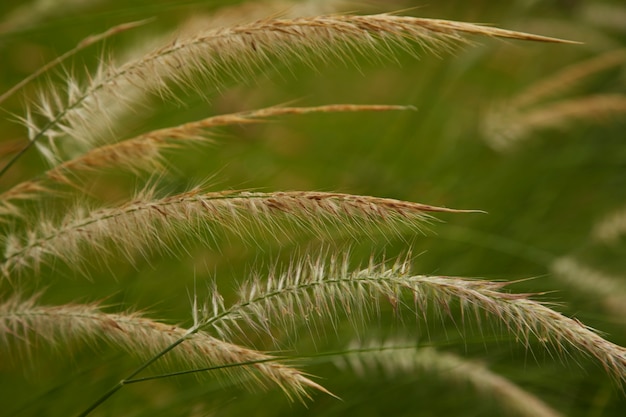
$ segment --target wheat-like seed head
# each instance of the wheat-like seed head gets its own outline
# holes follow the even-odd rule
[[[357,322],[364,320],[373,311],[378,311],[381,300],[388,300],[394,308],[401,308],[407,298],[413,300],[416,315],[425,315],[429,305],[442,314],[448,314],[453,301],[459,304],[462,312],[473,312],[478,319],[481,311],[499,321],[523,343],[528,346],[533,338],[561,353],[571,348],[596,358],[613,377],[622,382],[626,382],[626,349],[604,339],[591,329],[574,319],[569,318],[530,298],[528,294],[513,294],[502,291],[507,283],[449,277],[412,275],[408,260],[396,262],[393,266],[371,264],[364,270],[351,270],[346,259],[332,259],[326,263],[321,257],[294,263],[286,272],[269,276],[266,282],[257,278],[244,286],[238,302],[226,309],[220,301],[206,310],[214,312],[201,320],[202,327],[210,326],[226,338],[241,332],[241,324],[272,337],[272,329],[294,329],[297,322],[316,318],[333,322],[340,313]]]
[[[575,349],[596,358],[617,380],[626,381],[626,350],[604,339],[587,327],[522,294],[509,294],[501,282],[411,274],[409,260],[398,260],[393,266],[371,262],[367,269],[351,269],[346,258],[307,258],[267,277],[256,276],[242,286],[237,302],[226,304],[215,288],[205,310],[194,309],[194,325],[188,329],[156,322],[135,313],[104,314],[96,304],[85,305],[41,306],[35,298],[11,297],[0,305],[0,341],[14,343],[27,353],[37,339],[61,346],[69,339],[102,340],[145,358],[147,363],[174,347],[165,359],[172,355],[193,367],[232,365],[226,372],[236,381],[252,380],[257,385],[276,384],[292,398],[306,397],[310,389],[328,392],[296,369],[279,363],[277,357],[230,342],[249,329],[278,340],[280,332],[320,319],[333,326],[343,317],[360,328],[388,301],[394,309],[412,308],[418,316],[427,317],[429,308],[442,315],[450,314],[453,304],[460,304],[463,321],[468,311],[478,319],[485,314],[502,324],[527,346],[536,340],[558,351]],[[20,184],[0,196],[0,217],[19,213],[18,201],[51,194],[59,184],[79,187],[81,174],[110,167],[138,172],[164,170],[163,150],[187,143],[207,141],[206,129],[236,123],[255,123],[266,117],[313,112],[387,110],[401,107],[338,105],[309,108],[281,107],[213,117],[147,133],[119,142],[117,112],[132,113],[149,93],[175,99],[173,85],[197,91],[206,96],[223,87],[232,79],[246,81],[262,68],[279,68],[294,61],[317,67],[319,62],[352,62],[358,57],[376,59],[402,48],[414,54],[417,49],[437,53],[467,42],[472,35],[552,42],[566,41],[474,24],[382,14],[370,16],[341,15],[263,19],[255,22],[189,33],[148,54],[119,65],[108,60],[84,84],[68,74],[64,88],[44,91],[22,118],[30,139],[55,166],[40,178]],[[80,204],[57,222],[45,217],[28,230],[3,236],[4,253],[0,261],[2,276],[13,283],[17,275],[60,261],[77,270],[115,253],[132,260],[139,254],[147,255],[156,250],[176,252],[187,236],[210,240],[223,229],[250,240],[262,233],[280,241],[304,230],[322,238],[335,228],[357,236],[373,232],[400,233],[406,228],[416,232],[431,219],[430,212],[464,212],[385,198],[305,191],[264,193],[243,191],[208,192],[198,189],[160,199],[149,189],[121,206],[91,210]],[[427,368],[438,373],[448,369],[450,379],[465,380],[504,399],[508,404],[536,415],[553,416],[557,414],[503,378],[454,356],[426,350],[410,359],[395,357],[404,366]],[[560,126],[574,119],[625,113],[624,97],[606,95],[556,103],[520,113],[515,107],[509,115],[527,131]],[[527,92],[517,100],[520,108],[562,91],[588,74],[624,59],[619,54]],[[82,155],[74,158],[73,147]],[[104,127],[93,127],[102,120]]]
[[[0,194],[0,217],[23,217],[24,213],[14,204],[16,200],[25,200],[53,196],[55,189],[49,186],[54,183],[68,185],[80,189],[78,178],[86,173],[107,168],[119,170],[125,169],[137,174],[141,172],[162,172],[167,164],[162,152],[167,149],[177,148],[194,143],[210,143],[209,132],[216,127],[243,124],[261,123],[269,118],[284,115],[302,115],[312,113],[384,111],[414,109],[410,106],[336,104],[312,107],[272,107],[249,111],[214,116],[176,126],[156,130],[125,140],[95,148],[75,158],[56,165],[38,178],[23,182]]]
[[[132,260],[137,251],[161,249],[176,250],[175,245],[183,234],[199,237],[222,230],[228,230],[243,238],[266,232],[276,239],[290,238],[292,229],[311,232],[320,237],[328,234],[330,229],[344,229],[359,235],[375,228],[395,233],[401,226],[416,229],[431,219],[429,212],[470,212],[390,199],[336,193],[314,192],[285,192],[263,193],[232,191],[206,193],[196,190],[156,200],[149,189],[132,201],[119,207],[86,212],[82,207],[66,216],[59,224],[42,219],[35,228],[21,236],[11,235],[5,238],[5,253],[0,265],[5,277],[10,278],[23,269],[37,268],[48,260],[58,260],[77,267],[82,263],[86,249],[95,256],[102,256],[113,250]]]
[[[312,60],[345,62],[353,59],[354,54],[369,57],[379,57],[392,52],[395,47],[412,50],[411,44],[416,44],[425,50],[436,52],[467,41],[464,35],[476,35],[551,42],[566,42],[556,39],[466,23],[383,14],[367,16],[338,15],[266,20],[225,28],[210,30],[172,43],[138,59],[119,66],[109,64],[98,69],[85,87],[70,78],[65,92],[49,90],[33,106],[44,122],[40,125],[30,116],[24,120],[29,129],[29,140],[37,142],[43,137],[47,138],[49,150],[41,150],[56,155],[58,147],[55,143],[60,137],[71,137],[73,142],[83,148],[90,148],[103,139],[91,137],[93,119],[106,120],[110,118],[107,114],[108,103],[115,103],[116,108],[124,104],[132,111],[134,94],[126,97],[125,90],[134,91],[138,88],[170,96],[170,83],[186,86],[198,91],[205,90],[194,82],[199,74],[212,89],[219,89],[230,76],[245,81],[260,67],[273,66],[296,60],[315,66]]]
[[[101,340],[141,358],[149,359],[180,339],[185,340],[164,359],[173,357],[180,363],[197,368],[252,362],[248,365],[227,367],[223,370],[231,379],[255,387],[262,386],[269,382],[276,384],[291,398],[299,399],[310,396],[306,389],[314,389],[329,393],[325,389],[305,376],[295,368],[279,363],[278,359],[258,351],[217,339],[206,333],[193,328],[187,329],[154,321],[135,313],[110,314],[102,312],[97,304],[67,304],[59,306],[38,305],[37,297],[23,299],[14,295],[0,305],[0,340],[7,346],[16,345],[16,350],[22,357],[43,341],[53,346],[67,346],[72,340],[90,341]],[[256,382],[250,385],[249,378]]]
[[[179,29],[176,33],[158,34],[151,34],[149,43],[153,47],[147,46],[145,40],[126,50],[118,59],[122,62],[134,60],[145,55],[148,51],[160,48],[180,38],[187,38],[207,30],[240,24],[265,18],[271,15],[280,16],[284,18],[301,17],[307,15],[317,15],[337,12],[341,7],[343,0],[317,0],[313,1],[300,1],[296,3],[289,1],[283,1],[251,3],[244,3],[231,7],[221,8],[209,16],[203,16],[195,14],[181,24]],[[48,63],[0,96],[0,103],[33,80],[87,47],[102,42],[109,37],[145,24],[150,20],[124,23],[109,29],[101,34],[91,35],[79,42],[77,46]],[[108,120],[105,124],[99,119],[92,119],[90,127],[92,137],[99,137],[105,135],[110,128],[129,114],[129,108],[125,104],[114,101],[107,101],[106,106]],[[135,107],[147,102],[148,91],[134,85],[125,85],[124,94],[128,102],[132,102]],[[77,86],[73,81],[73,77],[68,76],[68,90]],[[53,162],[58,160],[58,155],[51,154],[47,157]],[[29,122],[26,118],[21,118],[26,126]],[[49,148],[41,147],[44,152],[49,152]],[[142,110],[150,110],[147,106]],[[32,6],[27,8],[32,12]]]

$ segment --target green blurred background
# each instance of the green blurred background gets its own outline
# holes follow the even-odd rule
[[[89,268],[89,281],[62,264],[45,270],[20,290],[28,294],[45,287],[45,303],[85,302],[105,299],[111,310],[142,309],[152,317],[188,326],[191,320],[189,294],[196,278],[200,283],[214,279],[227,300],[233,300],[235,287],[253,270],[265,271],[274,262],[330,245],[337,252],[349,247],[355,264],[368,261],[370,254],[393,256],[412,248],[416,273],[512,280],[534,278],[511,286],[516,291],[548,292],[541,299],[560,303],[558,309],[601,331],[613,342],[626,346],[626,320],[603,309],[603,300],[575,289],[552,274],[551,265],[558,257],[571,256],[584,264],[626,280],[625,242],[609,246],[594,243],[589,235],[596,221],[626,204],[626,155],[624,114],[595,123],[574,121],[561,129],[537,131],[509,152],[498,152],[488,145],[483,127],[488,110],[532,84],[569,66],[626,45],[626,8],[622,2],[561,0],[465,1],[442,0],[428,4],[409,1],[350,3],[343,9],[370,12],[404,10],[403,14],[482,23],[585,42],[581,45],[544,44],[475,38],[478,45],[460,47],[452,54],[419,52],[419,59],[401,50],[391,59],[356,59],[350,64],[317,61],[316,71],[299,63],[276,68],[220,91],[203,91],[210,101],[191,91],[180,95],[184,103],[153,101],[130,116],[123,137],[212,115],[291,102],[301,106],[340,103],[413,105],[418,111],[358,114],[320,114],[277,118],[266,124],[220,129],[214,145],[169,152],[172,170],[160,180],[165,192],[177,192],[208,180],[211,189],[316,190],[380,196],[449,207],[479,209],[489,214],[442,214],[423,236],[408,231],[400,237],[353,238],[339,234],[325,243],[308,236],[288,242],[242,243],[232,236],[219,237],[214,247],[191,242],[178,256],[156,254],[133,264],[116,260]],[[435,375],[413,374],[388,378],[377,372],[364,379],[320,359],[304,367],[344,401],[318,395],[305,406],[289,403],[278,390],[252,393],[213,379],[187,377],[135,385],[123,390],[93,415],[211,415],[251,413],[255,415],[501,415],[497,407],[466,387],[446,384]],[[5,22],[24,2],[1,2],[0,11],[0,91],[4,91],[87,36],[123,22],[155,17],[150,23],[84,51],[68,63],[69,71],[80,77],[106,54],[122,57],[125,50],[160,36],[188,18],[240,2],[210,1],[104,0],[71,6],[58,5],[38,19],[10,28]],[[410,313],[401,327],[391,314],[384,314],[367,329],[380,338],[406,334],[418,343],[431,344],[486,363],[569,416],[621,416],[626,406],[624,396],[600,367],[585,358],[546,354],[539,346],[528,352],[501,329],[484,319],[482,330],[475,324],[460,334],[452,320],[435,318],[416,327]],[[6,354],[0,361],[0,415],[74,415],[131,369],[136,361],[106,346],[86,347],[73,342],[70,355],[65,348],[42,349],[29,358]],[[111,204],[124,198],[151,178],[105,173],[93,181],[94,204]],[[23,105],[37,90],[37,82],[4,104],[1,146],[5,155],[25,142],[25,131],[10,114],[24,115]],[[564,95],[626,94],[626,66],[620,65],[598,73]],[[306,332],[290,347],[299,353],[340,349],[358,333],[348,326],[312,342]],[[38,174],[46,165],[33,151],[0,180],[2,188]],[[42,202],[46,210],[62,210],[67,200]],[[57,69],[48,78],[59,84],[64,75]],[[4,294],[16,291],[13,284],[3,283]]]

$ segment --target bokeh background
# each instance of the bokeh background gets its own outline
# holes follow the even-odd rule
[[[626,242],[600,243],[591,236],[596,223],[626,205],[626,111],[589,109],[589,113],[566,119],[558,128],[536,128],[508,146],[497,146],[489,119],[506,113],[508,102],[533,85],[565,69],[626,46],[626,6],[620,1],[545,0],[471,1],[442,0],[437,2],[395,1],[347,2],[339,10],[370,12],[402,10],[402,14],[482,23],[583,42],[579,45],[544,44],[486,39],[435,55],[415,48],[417,55],[399,50],[392,58],[355,58],[346,62],[315,61],[315,67],[283,63],[215,92],[207,85],[200,91],[180,91],[178,102],[151,97],[130,112],[121,132],[125,136],[218,114],[288,103],[311,105],[338,103],[413,105],[418,111],[358,114],[319,114],[278,118],[263,124],[216,130],[213,144],[169,152],[170,171],[157,177],[106,172],[93,177],[88,197],[95,204],[115,204],[150,182],[158,182],[164,192],[177,192],[202,183],[211,189],[316,190],[380,196],[449,207],[485,210],[486,214],[445,214],[422,235],[408,230],[400,236],[371,236],[358,239],[339,234],[324,242],[307,235],[288,241],[241,242],[232,236],[218,237],[213,247],[192,242],[177,254],[153,254],[132,264],[117,259],[88,268],[88,280],[63,264],[44,269],[19,289],[27,294],[44,289],[43,302],[57,304],[103,300],[114,310],[146,310],[149,317],[190,325],[190,295],[196,282],[216,280],[227,301],[233,299],[235,286],[250,274],[307,252],[349,250],[356,266],[373,255],[391,257],[412,250],[417,273],[516,281],[513,291],[545,293],[540,299],[557,303],[557,309],[603,332],[610,341],[626,346],[626,319],[610,306],[626,298]],[[62,82],[66,71],[81,79],[109,54],[119,60],[166,38],[171,33],[227,7],[237,11],[208,21],[218,25],[284,12],[286,3],[268,3],[238,10],[238,2],[214,1],[105,0],[95,1],[29,1],[0,2],[0,92],[6,90],[89,35],[127,21],[154,18],[148,24],[85,50],[2,104],[0,153],[4,161],[27,141],[25,129],[14,121],[39,89]],[[344,401],[318,394],[305,405],[289,403],[278,390],[252,392],[209,377],[156,381],[125,388],[93,415],[347,415],[501,415],[502,410],[467,386],[450,384],[436,375],[417,372],[388,376],[373,369],[364,377],[336,367],[330,358],[319,358],[302,366]],[[583,357],[547,353],[538,346],[528,350],[486,319],[459,332],[453,320],[436,318],[418,326],[410,314],[400,319],[385,311],[367,330],[381,339],[402,335],[482,362],[537,395],[567,416],[619,416],[626,407],[625,396],[600,367]],[[72,343],[67,347],[37,349],[32,356],[6,355],[0,361],[0,415],[73,415],[130,370],[137,361],[107,346]],[[624,97],[626,93],[626,60],[592,74],[545,102],[608,94]],[[565,259],[612,278],[616,284],[615,300],[575,285],[556,267]],[[341,349],[360,333],[348,325],[312,341],[306,331],[290,348],[299,353]],[[3,189],[43,171],[47,163],[31,151],[0,180]],[[62,212],[69,202],[54,200],[28,209]],[[334,8],[334,2],[310,2],[309,7]],[[3,283],[2,293],[15,292],[15,283]],[[506,119],[505,127],[515,130],[518,119]],[[595,280],[587,270],[587,283],[593,287]],[[201,283],[199,296],[209,293]],[[293,1],[294,9],[306,3]]]

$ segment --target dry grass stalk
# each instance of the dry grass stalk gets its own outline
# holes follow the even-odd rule
[[[24,268],[37,268],[48,259],[52,258],[74,266],[80,265],[86,249],[96,249],[97,254],[104,255],[110,245],[131,259],[137,251],[157,248],[175,250],[181,234],[200,236],[206,231],[229,230],[243,237],[251,236],[255,231],[268,232],[277,239],[290,236],[289,229],[308,230],[320,236],[327,235],[329,226],[362,234],[372,227],[394,231],[401,226],[417,228],[432,218],[427,213],[434,212],[460,213],[473,211],[443,208],[391,199],[335,193],[313,192],[288,192],[258,193],[235,191],[206,193],[196,190],[156,200],[151,191],[147,191],[135,200],[119,207],[97,210],[87,213],[82,209],[68,215],[59,224],[42,219],[34,229],[19,237],[13,234],[5,239],[5,253],[0,263],[4,275],[9,278]]]
[[[271,14],[280,15],[284,17],[300,17],[304,15],[336,12],[340,6],[341,0],[313,0],[308,1],[278,1],[274,2],[260,1],[253,3],[242,3],[230,8],[221,8],[208,16],[195,14],[178,26],[180,30],[165,34],[155,33],[150,34],[149,41],[145,39],[124,51],[121,56],[115,56],[119,62],[127,62],[141,59],[149,52],[159,49],[176,42],[181,38],[188,38],[206,30],[225,26],[229,26],[264,18]],[[91,120],[90,135],[94,137],[105,137],[109,134],[111,127],[119,123],[124,124],[129,112],[129,106],[124,103],[133,103],[133,108],[141,107],[142,111],[132,116],[146,118],[151,112],[151,107],[146,105],[149,101],[149,93],[144,86],[128,84],[124,86],[123,94],[127,100],[120,102],[114,99],[101,104],[106,110],[108,116],[106,120]]]
[[[116,102],[116,107],[124,104],[132,111],[132,97],[125,96],[125,88],[155,91],[163,95],[169,94],[169,82],[203,91],[194,81],[200,73],[205,81],[217,90],[225,84],[224,71],[241,80],[249,78],[256,68],[296,60],[311,64],[314,56],[323,61],[347,61],[355,54],[367,56],[381,56],[389,52],[393,45],[409,48],[410,43],[416,43],[426,50],[438,51],[466,41],[463,35],[477,35],[551,42],[567,42],[562,40],[466,23],[398,16],[385,14],[368,16],[323,16],[288,19],[263,20],[248,24],[214,30],[185,39],[178,40],[169,45],[139,59],[118,67],[111,64],[99,68],[85,87],[72,79],[67,80],[67,93],[47,91],[34,107],[45,122],[41,126],[30,116],[25,117],[25,124],[29,129],[29,139],[34,142],[46,136],[52,153],[57,153],[55,142],[58,138],[69,136],[78,146],[90,148],[100,139],[92,137],[92,119],[108,120],[107,103]]]
[[[603,54],[607,51],[620,49],[624,47],[623,42],[600,28],[587,25],[581,25],[579,21],[572,19],[564,19],[562,15],[552,17],[534,17],[528,16],[528,19],[524,19],[524,29],[533,33],[541,33],[547,31],[557,37],[568,39],[578,39],[584,42],[576,49],[594,54]]]
[[[137,313],[109,314],[102,312],[97,304],[67,304],[60,306],[46,306],[38,305],[37,298],[23,299],[13,296],[0,305],[0,338],[6,346],[17,345],[16,350],[19,355],[30,354],[36,345],[43,341],[53,346],[66,346],[72,341],[89,341],[102,340],[117,348],[121,348],[134,355],[144,358],[151,358],[180,339],[185,341],[170,353],[177,361],[191,367],[203,367],[252,362],[258,363],[227,368],[228,377],[238,382],[244,382],[251,378],[255,381],[254,388],[269,382],[277,384],[290,398],[302,399],[309,396],[307,389],[314,389],[327,392],[324,388],[309,379],[296,369],[279,363],[278,359],[258,351],[217,339],[204,332],[165,324],[148,319]]]
[[[65,91],[50,89],[26,113],[23,121],[28,130],[30,144],[37,144],[46,157],[58,165],[45,174],[46,180],[74,185],[74,177],[81,172],[126,164],[132,170],[160,168],[161,149],[188,141],[206,140],[204,130],[219,125],[256,122],[258,118],[316,111],[363,111],[361,106],[326,106],[314,108],[277,108],[217,117],[145,134],[137,138],[112,144],[119,137],[117,114],[121,109],[136,111],[137,100],[148,92],[174,98],[172,84],[202,91],[198,78],[218,89],[231,79],[247,80],[261,67],[277,67],[294,60],[314,66],[313,61],[349,61],[358,55],[368,58],[387,55],[397,47],[415,51],[414,45],[435,53],[466,42],[467,34],[549,42],[567,41],[472,24],[383,14],[371,16],[322,16],[264,20],[227,28],[215,29],[180,39],[120,66],[110,63],[103,64],[85,85],[68,75]],[[351,271],[346,259],[332,259],[327,265],[321,258],[295,262],[287,272],[253,280],[242,289],[239,301],[227,307],[217,292],[213,293],[212,309],[194,310],[194,326],[189,330],[152,321],[135,313],[105,314],[95,305],[40,306],[36,300],[14,296],[0,305],[0,338],[24,343],[28,352],[28,341],[39,339],[60,345],[73,338],[101,339],[148,358],[139,372],[170,350],[193,366],[272,360],[269,355],[214,338],[204,330],[214,329],[222,336],[241,336],[241,324],[271,337],[277,329],[291,329],[316,314],[332,325],[340,312],[359,325],[387,299],[394,308],[404,307],[407,298],[413,300],[416,313],[425,315],[430,306],[443,316],[456,301],[479,318],[482,311],[497,319],[528,346],[534,338],[559,350],[572,347],[597,358],[618,380],[626,380],[626,350],[611,343],[577,321],[567,318],[524,294],[514,295],[502,291],[506,284],[449,277],[430,277],[410,274],[408,261],[399,261],[391,267],[372,264],[365,270]],[[229,191],[208,193],[198,189],[160,199],[149,189],[122,206],[91,211],[80,205],[58,222],[42,217],[30,230],[4,237],[4,252],[0,268],[6,279],[15,278],[21,271],[60,261],[76,270],[115,251],[129,258],[155,250],[177,251],[186,236],[212,239],[214,231],[225,229],[243,237],[254,238],[257,232],[269,232],[273,238],[289,237],[292,228],[324,236],[332,226],[358,235],[373,229],[395,232],[405,225],[416,230],[431,218],[429,212],[469,212],[382,198],[318,192],[276,192],[268,193]],[[293,368],[270,362],[230,369],[235,379],[244,377],[278,384],[289,396],[304,397],[310,388],[328,392]],[[12,201],[48,191],[45,186],[34,181],[21,184],[4,196],[1,211],[17,211]],[[84,156],[63,162],[60,140],[69,140]],[[109,137],[98,134],[108,129],[92,126],[101,120],[108,124]],[[394,106],[383,106],[367,110],[389,110]],[[97,401],[87,413],[102,403]]]
[[[398,348],[394,346],[410,346],[410,343],[388,342],[384,344],[379,343],[362,344],[369,347],[362,353],[345,355],[338,359],[337,364],[340,368],[345,368],[347,364],[355,373],[364,378],[381,368],[390,379],[401,373],[420,374],[425,373],[438,379],[455,384],[468,384],[474,387],[478,393],[487,398],[494,400],[505,410],[519,416],[538,417],[558,417],[562,415],[538,397],[523,389],[512,381],[492,371],[482,364],[448,352],[443,352],[430,347],[406,348]],[[352,344],[352,348],[357,348],[356,344]]]
[[[250,111],[215,116],[177,126],[152,131],[133,138],[96,148],[80,156],[57,165],[38,178],[21,183],[0,194],[0,217],[14,216],[21,217],[24,213],[14,204],[15,200],[23,200],[39,198],[54,193],[54,189],[47,186],[46,182],[65,184],[80,189],[80,185],[75,182],[79,174],[107,168],[126,169],[136,174],[143,172],[162,172],[166,165],[161,152],[166,149],[176,148],[187,143],[209,142],[207,135],[209,130],[221,126],[241,124],[261,123],[268,118],[285,115],[300,115],[312,113],[384,111],[414,109],[410,106],[336,104],[313,107],[272,107]]]
[[[626,285],[623,278],[612,276],[582,264],[571,257],[562,257],[553,262],[551,269],[554,275],[565,283],[570,284],[573,289],[587,295],[592,295],[601,301],[603,306],[617,318],[621,318],[626,325]]]
[[[218,296],[209,311],[215,311],[213,315],[200,320],[203,326],[213,326],[221,336],[240,333],[240,322],[257,331],[271,335],[271,329],[294,329],[297,321],[303,318],[312,319],[312,311],[323,320],[337,320],[337,312],[344,313],[360,324],[371,311],[379,311],[380,299],[388,300],[395,309],[407,304],[405,297],[413,300],[416,315],[424,315],[430,305],[443,316],[449,314],[452,301],[456,300],[464,312],[462,318],[468,310],[479,317],[481,311],[498,320],[524,344],[530,347],[531,339],[536,338],[541,344],[550,345],[559,353],[564,353],[569,347],[596,358],[613,377],[622,382],[626,382],[626,349],[604,339],[591,329],[578,321],[564,316],[541,303],[530,299],[528,294],[512,294],[501,291],[508,283],[446,277],[411,275],[409,261],[399,261],[390,267],[371,263],[367,269],[351,271],[346,259],[332,259],[327,264],[320,258],[296,262],[285,273],[272,275],[265,281],[257,278],[242,289],[239,302],[228,308],[224,307]]]

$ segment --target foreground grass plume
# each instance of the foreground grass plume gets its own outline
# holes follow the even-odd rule
[[[172,344],[184,342],[179,349],[172,351],[175,361],[170,358],[164,358],[170,362],[182,363],[187,366],[200,367],[245,362],[255,363],[249,366],[225,368],[230,378],[244,381],[249,378],[266,380],[278,385],[290,396],[300,397],[306,394],[305,388],[324,389],[293,368],[277,363],[277,359],[263,353],[217,339],[194,327],[186,329],[150,320],[137,313],[108,314],[101,311],[98,304],[50,306],[40,305],[36,297],[25,299],[13,297],[0,304],[0,338],[8,345],[15,344],[16,355],[24,360],[29,359],[25,353],[32,349],[32,345],[43,341],[55,346],[63,346],[74,340],[91,341],[101,339],[134,355],[150,358]]]
[[[243,238],[265,231],[274,236],[289,237],[294,229],[303,232],[309,231],[320,237],[327,235],[331,225],[336,229],[344,229],[358,234],[370,230],[384,228],[391,232],[404,225],[417,230],[431,218],[430,212],[447,212],[451,213],[470,212],[390,199],[345,194],[301,191],[264,193],[243,191],[204,192],[196,190],[159,199],[153,196],[154,190],[147,189],[130,202],[118,207],[87,211],[80,206],[59,222],[54,223],[42,218],[37,227],[21,235],[10,235],[6,237],[4,257],[0,261],[0,267],[5,277],[11,279],[24,268],[38,270],[42,263],[59,260],[75,267],[85,262],[84,248],[93,247],[92,256],[105,254],[110,250],[123,254],[131,261],[137,252],[154,251],[158,248],[172,250],[182,234],[200,237],[204,234],[226,229]]]
[[[202,143],[211,142],[209,130],[222,126],[260,123],[269,118],[284,115],[301,115],[311,113],[384,111],[413,109],[409,106],[337,104],[313,107],[273,107],[250,111],[215,116],[173,127],[165,128],[145,133],[135,137],[95,148],[73,159],[62,162],[45,172],[38,178],[20,183],[0,194],[0,216],[24,216],[14,202],[18,200],[28,200],[59,195],[57,188],[51,187],[54,183],[66,185],[82,190],[78,180],[84,174],[106,169],[127,170],[136,174],[143,172],[163,172],[166,168],[166,161],[162,154],[164,150],[188,146],[192,143]]]
[[[215,338],[193,327],[187,329],[150,320],[137,313],[127,313],[109,314],[102,312],[97,304],[69,304],[58,306],[41,305],[35,297],[25,299],[14,295],[0,305],[0,340],[15,350],[15,355],[23,360],[28,360],[28,352],[42,342],[62,348],[73,342],[102,340],[133,355],[148,359],[174,343],[181,343],[180,347],[164,359],[172,363],[183,364],[188,367],[201,367],[250,362],[249,366],[223,368],[229,378],[250,385],[249,378],[261,384],[275,383],[290,397],[301,398],[308,395],[306,388],[327,391],[295,369],[277,362],[278,358],[247,348]]]
[[[344,15],[262,20],[249,24],[217,29],[176,41],[141,58],[119,66],[112,64],[101,66],[85,86],[72,79],[67,80],[67,88],[63,91],[45,91],[24,119],[30,142],[44,148],[41,139],[46,137],[49,150],[40,149],[51,157],[59,152],[56,141],[68,135],[79,149],[88,149],[105,139],[93,137],[93,119],[108,120],[107,107],[117,108],[122,103],[132,110],[134,95],[128,92],[138,89],[171,96],[171,83],[194,88],[198,87],[197,76],[201,74],[205,84],[215,91],[220,89],[227,80],[220,74],[226,73],[238,81],[244,81],[253,76],[255,68],[297,60],[316,66],[313,61],[351,61],[353,54],[374,57],[393,53],[393,48],[413,49],[411,44],[416,44],[425,50],[434,52],[449,49],[455,44],[468,42],[465,35],[477,35],[549,42],[568,42],[558,39],[466,23],[383,14],[368,16]],[[42,118],[42,122],[35,121],[35,112]]]
[[[433,308],[441,315],[449,314],[452,304],[461,306],[462,317],[479,317],[484,313],[493,320],[500,321],[503,327],[517,336],[517,340],[528,346],[535,341],[552,348],[557,352],[570,349],[595,357],[609,373],[622,382],[626,382],[626,349],[604,339],[591,329],[574,319],[569,318],[530,298],[529,294],[518,294],[502,291],[509,283],[451,277],[415,275],[411,273],[409,260],[400,259],[391,265],[371,263],[364,269],[351,270],[346,259],[325,259],[318,257],[293,263],[287,271],[249,280],[240,292],[240,301],[229,308],[224,307],[219,296],[214,299],[219,301],[205,310],[215,313],[201,320],[202,326],[212,326],[222,335],[231,337],[241,330],[236,321],[263,332],[273,328],[291,329],[296,327],[294,322],[314,311],[323,320],[334,320],[338,314],[365,318],[372,312],[381,310],[378,304],[383,299],[396,308],[409,305],[406,300],[411,300],[413,309],[418,317]]]

